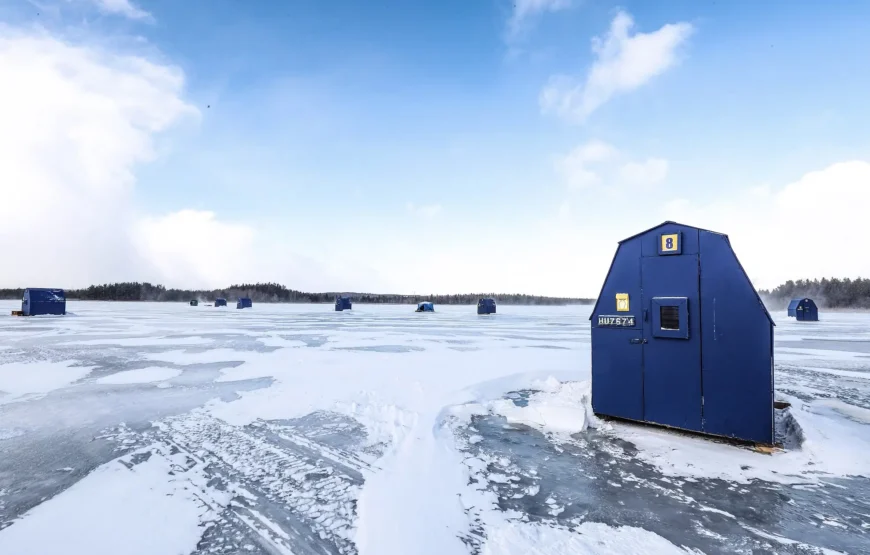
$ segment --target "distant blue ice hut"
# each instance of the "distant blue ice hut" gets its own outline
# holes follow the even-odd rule
[[[236,309],[252,308],[252,303],[251,299],[246,297],[243,297],[238,299]]]
[[[227,305],[227,300],[224,298],[216,298],[214,304],[215,307],[226,307]]]
[[[434,304],[431,302],[422,302],[419,303],[415,312],[434,312]]]
[[[477,307],[477,314],[481,315],[494,314],[496,313],[496,303],[494,299],[490,298],[482,298],[484,299],[479,299]]]
[[[774,323],[736,256],[726,235],[671,222],[667,222],[620,242],[591,318],[592,403],[595,413],[770,445],[774,441],[773,354]]]
[[[26,288],[23,295],[21,313],[25,316],[48,315],[65,315],[66,311],[66,304],[65,293],[63,289],[33,288]]]
[[[352,310],[352,305],[351,298],[348,296],[339,296],[335,298],[335,311]]]
[[[801,298],[791,300],[788,306],[788,316],[793,317],[798,321],[818,321],[818,310],[817,306],[813,300],[808,298]]]

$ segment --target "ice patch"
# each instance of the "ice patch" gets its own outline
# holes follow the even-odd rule
[[[145,359],[157,362],[162,362],[183,365],[223,362],[230,362],[251,360],[263,354],[255,351],[241,351],[225,348],[213,349],[200,352],[189,352],[181,350],[173,350],[160,353],[149,353],[144,356]]]
[[[104,338],[89,340],[68,341],[59,344],[70,345],[93,345],[130,346],[134,347],[143,346],[158,346],[181,345],[201,346],[212,343],[212,339],[196,336],[188,337],[134,337]]]
[[[160,382],[176,377],[181,374],[181,370],[172,368],[152,367],[137,369],[119,372],[114,374],[102,377],[95,381],[99,384],[132,384]]]
[[[768,533],[762,531],[748,526],[744,526],[745,529],[759,536],[782,545],[797,547],[812,553],[818,553],[822,555],[846,555],[843,552],[811,545],[787,538],[780,536]]]

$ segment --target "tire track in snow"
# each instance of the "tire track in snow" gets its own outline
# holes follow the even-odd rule
[[[240,428],[200,412],[161,421],[151,433],[155,440],[184,455],[202,467],[209,478],[208,488],[227,490],[235,494],[218,521],[204,533],[197,553],[219,554],[244,552],[283,555],[355,555],[357,550],[353,542],[356,501],[368,465],[349,451],[325,446],[271,423],[260,423]]]

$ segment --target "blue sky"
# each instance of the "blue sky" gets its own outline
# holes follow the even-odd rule
[[[757,286],[768,287],[788,278],[870,272],[870,263],[843,263],[833,254],[812,267],[788,265],[769,256],[809,241],[787,232],[784,244],[770,242],[790,225],[782,207],[787,191],[803,191],[807,174],[870,158],[870,74],[866,25],[870,6],[852,2],[622,2],[563,0],[400,2],[290,2],[74,0],[20,0],[0,8],[6,32],[59,44],[58,53],[87,48],[88,63],[104,64],[148,88],[152,74],[132,72],[124,60],[139,59],[182,79],[166,93],[186,109],[161,116],[159,103],[147,106],[161,124],[136,128],[153,152],[140,156],[131,150],[126,167],[133,179],[122,195],[131,217],[152,223],[129,232],[138,263],[104,264],[106,270],[82,269],[76,280],[147,279],[190,288],[246,279],[278,280],[296,288],[443,292],[483,290],[594,296],[618,239],[668,218],[731,233]],[[868,195],[865,166],[848,176],[841,195]],[[130,92],[102,90],[107,107]],[[758,211],[750,217],[741,207],[748,201]],[[88,232],[103,237],[111,230],[99,228]],[[172,237],[170,246],[153,237]],[[178,220],[190,217],[190,231]]]

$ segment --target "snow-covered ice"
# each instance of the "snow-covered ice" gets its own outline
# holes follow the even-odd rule
[[[824,314],[820,323],[799,324],[778,313],[776,396],[793,404],[777,421],[785,449],[771,455],[661,429],[602,421],[591,412],[588,307],[501,307],[497,317],[478,318],[473,307],[440,307],[437,313],[415,314],[412,306],[354,306],[353,312],[335,313],[330,306],[259,305],[248,311],[218,310],[184,304],[68,302],[72,318],[30,319],[0,317],[0,412],[0,553],[135,553],[430,554],[718,553],[870,553],[870,314]]]
[[[20,364],[10,365],[0,365],[0,403],[25,395],[35,393],[44,393],[61,388],[88,375],[92,369],[91,367],[74,365],[76,361],[29,361]],[[6,393],[5,397],[2,393]]]
[[[149,449],[147,459],[133,455],[113,461],[100,467],[51,501],[37,506],[0,534],[0,553],[18,554],[33,553],[79,553],[93,555],[188,553],[195,549],[202,533],[203,525],[217,516],[215,511],[230,500],[227,494],[205,488],[205,479],[200,468],[192,467],[183,456]],[[212,498],[203,498],[203,490],[212,493]]]

